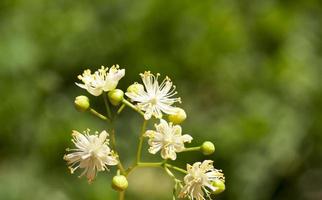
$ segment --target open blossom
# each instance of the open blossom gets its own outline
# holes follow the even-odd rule
[[[147,70],[144,74],[140,74],[145,88],[144,91],[143,87],[135,92],[126,92],[126,94],[133,102],[137,102],[137,105],[140,110],[145,111],[144,116],[146,120],[150,119],[152,115],[157,118],[162,118],[162,112],[169,114],[175,114],[177,110],[172,105],[176,102],[181,102],[180,98],[174,98],[173,96],[177,94],[175,87],[169,78],[167,77],[162,81],[159,86],[158,79],[159,73],[156,77]]]
[[[92,74],[90,69],[88,69],[83,72],[83,74],[78,76],[78,80],[79,79],[84,83],[76,83],[76,85],[82,88],[87,90],[91,95],[97,96],[101,95],[104,90],[106,92],[115,89],[119,81],[125,74],[125,70],[123,69],[119,69],[118,65],[114,66],[114,64],[109,70],[103,66]]]
[[[164,159],[170,159],[175,160],[176,158],[176,152],[180,152],[185,149],[184,144],[186,142],[191,142],[192,138],[189,134],[182,135],[182,130],[180,125],[175,125],[174,127],[170,121],[169,125],[165,120],[161,119],[160,120],[160,124],[156,124],[155,127],[156,127],[156,131],[152,130],[149,130],[145,132],[144,136],[149,138],[148,143],[150,146],[149,151],[151,154],[155,154],[159,151],[161,150],[161,157]]]
[[[217,180],[224,181],[224,176],[221,170],[219,170],[215,169],[213,165],[213,161],[209,160],[206,160],[201,163],[202,162],[197,162],[192,165],[192,166],[188,164],[187,166],[187,170],[188,174],[184,177],[184,181],[185,185],[182,189],[179,195],[180,199],[181,198],[189,197],[189,199],[194,200],[194,199],[199,200],[205,200],[205,195],[209,197],[211,193],[216,191],[218,188],[212,184],[213,182]]]
[[[117,165],[118,161],[117,156],[111,150],[108,145],[108,140],[107,138],[108,134],[106,131],[102,131],[98,136],[98,134],[92,135],[89,134],[89,130],[87,130],[84,135],[74,130],[72,134],[73,138],[72,141],[75,145],[76,149],[66,149],[72,152],[64,156],[64,160],[66,160],[69,166],[71,173],[73,173],[78,168],[84,169],[80,177],[86,175],[89,182],[93,181],[98,171],[103,171],[108,170],[107,165]]]

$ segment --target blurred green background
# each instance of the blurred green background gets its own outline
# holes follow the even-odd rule
[[[186,1],[142,0],[138,1],[122,0],[54,0],[0,0],[0,6],[0,165],[0,200],[74,200],[78,199],[91,200],[116,199],[117,193],[110,189],[110,176],[116,172],[113,168],[110,173],[100,173],[94,184],[88,185],[85,178],[78,179],[76,175],[70,175],[62,158],[66,147],[71,146],[70,137],[71,130],[83,130],[88,127],[94,130],[103,130],[107,125],[92,116],[74,111],[73,102],[75,96],[88,93],[74,85],[76,78],[85,68],[98,69],[101,65],[110,66],[116,63],[127,70],[118,87],[124,89],[134,81],[140,81],[138,73],[148,70],[170,76],[177,86],[178,91],[183,100],[182,107],[188,112],[188,119],[183,124],[183,131],[194,136],[193,146],[205,140],[215,141],[216,153],[208,158],[198,153],[182,153],[177,162],[179,166],[205,159],[214,159],[216,167],[225,170],[227,190],[216,198],[223,200],[257,200],[280,199],[322,200],[322,29],[322,3],[318,0],[260,0],[254,1],[222,0]],[[171,180],[161,171],[153,169],[132,173],[127,200],[171,200]],[[118,123],[118,144],[123,160],[130,164],[135,148],[141,119],[127,108],[120,117],[123,123]],[[103,112],[103,99],[91,97],[94,107]]]

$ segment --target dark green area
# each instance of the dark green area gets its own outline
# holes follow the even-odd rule
[[[110,173],[100,173],[94,184],[88,185],[84,178],[79,180],[76,175],[70,175],[62,158],[66,147],[71,146],[70,137],[71,129],[82,130],[89,128],[102,131],[106,125],[90,115],[79,113],[73,108],[74,96],[88,93],[74,85],[76,78],[86,68],[97,69],[102,65],[109,66],[117,64],[126,69],[126,75],[118,86],[123,90],[134,81],[140,81],[138,73],[148,70],[172,77],[183,100],[182,107],[187,111],[188,119],[183,124],[183,132],[194,136],[193,146],[208,140],[215,141],[216,154],[207,158],[198,153],[182,153],[177,162],[179,166],[205,159],[214,159],[216,167],[225,170],[227,190],[216,198],[224,200],[280,200],[284,199],[317,200],[322,198],[322,10],[321,0],[263,1],[206,0],[202,1],[126,0],[75,0],[0,0],[0,199],[7,200],[77,200],[97,200],[116,199],[116,193],[110,189],[110,176],[116,173],[113,168]],[[133,173],[126,199],[162,200],[171,199],[171,183],[164,172],[155,169]],[[127,108],[120,117],[123,123],[118,123],[117,139],[122,158],[129,164],[133,157],[141,119]],[[103,99],[90,97],[96,109],[104,112]],[[146,159],[152,158],[147,154]]]

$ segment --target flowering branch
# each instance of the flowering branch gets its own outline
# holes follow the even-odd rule
[[[182,133],[182,128],[179,124],[183,122],[187,116],[184,110],[173,105],[176,103],[181,103],[181,97],[174,97],[177,93],[176,88],[168,76],[159,84],[159,79],[160,74],[154,75],[148,71],[140,74],[143,84],[135,83],[129,86],[125,93],[121,90],[116,88],[119,81],[125,74],[125,70],[116,65],[108,69],[103,66],[92,74],[90,70],[86,70],[77,78],[83,82],[75,85],[88,91],[91,95],[96,96],[103,95],[107,117],[90,107],[89,98],[83,95],[75,98],[75,105],[76,109],[82,112],[87,111],[101,119],[108,122],[111,128],[108,133],[104,130],[100,133],[96,131],[95,134],[91,134],[89,129],[82,134],[77,131],[72,132],[72,141],[75,145],[75,149],[67,149],[68,153],[63,157],[67,162],[72,173],[79,168],[83,169],[83,173],[79,176],[86,176],[89,182],[93,182],[98,172],[108,170],[108,166],[117,166],[118,170],[112,181],[112,188],[119,192],[119,200],[125,200],[125,191],[128,186],[127,178],[137,167],[161,167],[174,180],[173,199],[186,197],[191,200],[210,199],[212,194],[218,194],[225,190],[225,179],[221,170],[215,169],[211,160],[206,160],[192,164],[187,164],[187,168],[183,169],[172,164],[167,163],[168,160],[176,160],[178,153],[184,152],[199,151],[205,155],[213,154],[215,150],[214,144],[210,141],[206,141],[199,146],[189,147],[185,147],[185,143],[190,143],[193,139],[190,135]],[[134,163],[125,170],[116,147],[116,136],[113,122],[126,106],[129,107],[144,117],[144,119],[138,141],[136,156]],[[148,152],[152,154],[160,153],[163,162],[141,162],[144,138],[147,137],[149,146]],[[148,122],[153,117],[158,119],[160,123],[154,124],[155,129],[146,130]],[[183,181],[177,178],[172,170],[185,174]],[[118,107],[115,112],[110,105]],[[129,99],[128,101],[124,97],[124,93]]]

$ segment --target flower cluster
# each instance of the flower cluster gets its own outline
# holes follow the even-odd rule
[[[83,82],[75,84],[81,88],[84,89],[94,96],[103,96],[107,112],[106,114],[102,114],[91,107],[89,98],[83,95],[76,97],[75,102],[76,109],[82,112],[88,112],[107,122],[109,126],[108,132],[104,130],[91,135],[88,129],[83,134],[76,131],[72,132],[72,141],[76,147],[72,149],[67,149],[68,153],[63,157],[67,162],[72,173],[79,168],[83,170],[80,177],[85,175],[90,183],[94,180],[98,172],[108,170],[108,166],[117,166],[117,173],[113,178],[111,187],[120,193],[120,199],[124,200],[124,191],[128,188],[127,176],[135,169],[139,167],[162,167],[165,171],[175,182],[174,186],[173,199],[180,198],[188,198],[192,200],[205,200],[213,195],[221,193],[225,188],[225,179],[221,170],[215,169],[211,160],[206,160],[202,162],[197,162],[191,165],[187,163],[187,169],[182,169],[169,163],[169,160],[175,160],[180,152],[199,151],[206,155],[214,154],[215,148],[213,142],[207,141],[198,146],[186,147],[186,143],[191,143],[193,139],[190,135],[182,133],[182,128],[180,124],[185,120],[187,116],[185,111],[174,104],[181,103],[181,98],[176,96],[177,92],[175,87],[169,77],[165,77],[159,84],[160,73],[155,75],[148,71],[140,74],[142,80],[142,84],[136,82],[128,87],[125,93],[120,89],[117,89],[118,82],[125,74],[125,70],[116,65],[109,68],[102,67],[93,73],[88,69],[77,77]],[[143,121],[142,130],[138,141],[138,145],[135,162],[130,166],[124,167],[120,159],[119,153],[116,148],[115,129],[112,125],[116,115],[120,115],[125,107],[129,107],[138,113],[143,116]],[[141,161],[143,144],[145,137],[149,145],[148,152],[152,154],[160,153],[163,162],[145,162]],[[155,117],[158,121],[154,129],[147,129],[148,122]],[[178,179],[172,171],[175,170],[185,174],[183,180]],[[111,109],[110,106],[114,106],[118,109]],[[111,139],[108,139],[109,134]]]

